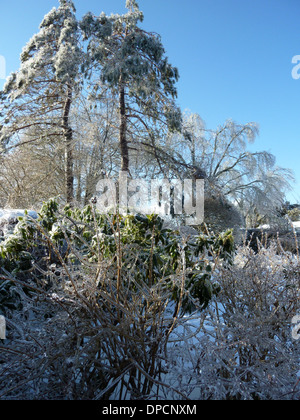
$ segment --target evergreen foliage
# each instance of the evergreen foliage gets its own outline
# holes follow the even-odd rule
[[[26,142],[43,142],[58,138],[64,143],[65,155],[65,184],[67,201],[72,202],[74,193],[73,158],[73,134],[70,122],[70,113],[74,94],[79,88],[82,81],[79,77],[79,72],[83,59],[83,52],[80,46],[80,34],[77,20],[75,14],[75,8],[72,1],[61,0],[59,8],[53,8],[44,18],[40,26],[40,30],[28,43],[24,48],[20,57],[21,66],[18,72],[12,74],[3,89],[2,95],[6,98],[5,107],[5,119],[0,131],[0,142],[3,146],[7,146],[9,142],[14,140],[15,136],[27,133],[29,128],[34,129],[31,138]],[[22,140],[17,145],[23,144]]]
[[[36,271],[38,267],[43,269],[41,279],[45,278],[43,272],[56,262],[60,267],[64,261],[79,267],[86,261],[95,265],[100,264],[104,260],[114,260],[112,271],[115,278],[122,276],[123,287],[130,288],[130,284],[127,283],[128,271],[135,270],[133,275],[136,283],[141,286],[145,284],[150,288],[158,283],[163,283],[176,303],[182,307],[184,312],[191,312],[196,308],[206,308],[212,297],[218,290],[218,285],[211,279],[216,266],[216,261],[230,261],[234,250],[234,241],[231,230],[217,236],[203,234],[189,240],[183,239],[178,232],[165,228],[163,219],[156,215],[101,215],[90,205],[82,209],[65,207],[60,215],[58,211],[58,203],[53,199],[43,205],[37,220],[28,217],[20,218],[13,234],[9,235],[0,246],[1,256],[4,268],[16,274],[26,271]],[[183,260],[186,272],[184,283],[178,283],[177,271],[182,269]],[[121,260],[115,258],[122,248]]]
[[[80,24],[82,30],[89,42],[88,49],[90,60],[100,69],[100,80],[118,95],[120,123],[119,128],[119,139],[122,159],[121,171],[129,171],[129,153],[127,133],[128,121],[134,120],[145,125],[148,131],[147,118],[154,124],[159,120],[163,119],[171,131],[181,130],[181,113],[174,101],[177,95],[177,91],[175,85],[179,77],[178,69],[170,65],[166,56],[160,37],[156,34],[147,32],[138,27],[138,23],[143,21],[143,14],[139,9],[138,5],[136,1],[126,3],[129,10],[125,15],[115,15],[107,16],[103,13],[98,17],[93,17],[91,13],[86,14]]]

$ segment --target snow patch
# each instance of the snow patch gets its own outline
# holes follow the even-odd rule
[[[265,225],[261,225],[257,228],[259,229],[264,230],[269,230],[271,228],[269,224],[263,224]]]
[[[300,221],[296,221],[298,222],[293,222],[293,225],[295,229],[300,231]]]
[[[17,209],[0,209],[0,237],[3,236],[5,237],[8,233],[12,233],[14,230],[14,228],[18,221],[18,217],[24,217],[25,215],[25,211],[27,210]],[[29,210],[31,211],[27,211],[27,215],[32,218],[34,219],[38,219],[38,215],[35,211]]]
[[[18,217],[24,217],[25,215],[25,210],[17,209],[0,209],[0,223],[3,222],[8,222],[6,223],[14,222],[18,220]],[[36,212],[34,211],[28,211],[28,216],[32,218],[37,219],[38,216]]]

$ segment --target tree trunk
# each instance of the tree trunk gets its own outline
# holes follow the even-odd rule
[[[80,170],[80,168],[79,168],[77,176],[76,175],[77,181],[77,186],[76,199],[77,203],[81,204],[82,198],[82,178]]]
[[[73,138],[73,133],[72,129],[69,125],[69,120],[70,112],[72,101],[72,88],[68,83],[67,90],[67,97],[64,108],[63,117],[63,126],[65,146],[65,187],[67,203],[71,204],[74,200],[74,178],[73,167],[74,163],[73,152],[73,146],[72,142]]]
[[[129,155],[127,139],[127,119],[126,115],[125,94],[125,89],[123,81],[121,76],[119,86],[119,114],[120,118],[119,135],[119,140],[121,155],[121,171],[128,172],[129,170]]]

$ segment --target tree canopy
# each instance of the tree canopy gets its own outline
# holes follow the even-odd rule
[[[138,23],[143,21],[144,16],[140,10],[136,1],[127,1],[126,5],[129,11],[122,16],[117,14],[106,16],[103,12],[98,18],[89,13],[85,15],[80,25],[86,39],[89,40],[88,49],[90,60],[86,65],[90,66],[91,61],[99,70],[99,79],[103,84],[107,84],[112,91],[118,96],[119,114],[119,139],[121,154],[121,171],[129,171],[129,153],[127,131],[129,123],[135,126],[137,121],[149,130],[148,119],[154,125],[159,121],[164,121],[171,130],[180,130],[181,124],[181,114],[179,108],[175,105],[174,100],[177,96],[176,83],[179,77],[178,70],[169,63],[159,35],[147,32],[139,27]],[[93,86],[97,91],[97,83]]]
[[[239,123],[229,120],[215,129],[207,128],[199,115],[182,111],[176,102],[179,71],[169,61],[160,35],[143,29],[144,14],[135,0],[126,0],[127,13],[121,14],[101,14],[97,16],[88,11],[79,22],[74,4],[71,0],[60,0],[59,6],[48,13],[41,22],[39,30],[26,45],[21,54],[21,67],[10,75],[0,95],[1,99],[0,120],[0,144],[2,148],[0,176],[1,181],[0,200],[5,204],[30,203],[24,195],[32,197],[32,206],[39,205],[41,200],[54,193],[60,195],[63,202],[86,204],[96,192],[97,181],[106,176],[116,177],[121,170],[143,178],[180,178],[205,179],[206,195],[210,198],[221,197],[238,207],[241,213],[250,220],[255,216],[277,211],[285,200],[285,195],[293,179],[291,171],[277,166],[275,157],[267,151],[250,151],[248,146],[259,134],[257,123]]]

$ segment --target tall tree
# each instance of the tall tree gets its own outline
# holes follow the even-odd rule
[[[61,138],[64,144],[65,164],[65,188],[66,200],[71,203],[74,197],[73,152],[73,133],[70,121],[71,109],[75,93],[79,86],[79,71],[83,54],[79,44],[80,36],[80,31],[75,15],[76,11],[72,0],[60,0],[59,8],[53,8],[44,18],[40,26],[40,31],[34,36],[25,47],[21,55],[21,66],[19,70],[11,75],[2,92],[2,98],[6,100],[3,115],[3,121],[0,125],[0,140],[5,147],[13,142],[13,146],[19,146],[23,144],[23,132],[27,133],[29,128],[35,133],[29,141],[26,135],[26,142],[48,141],[52,138]]]
[[[143,21],[143,14],[135,0],[126,0],[128,11],[125,15],[116,15],[106,16],[103,12],[98,18],[89,13],[85,15],[81,23],[81,28],[89,41],[88,50],[91,61],[100,69],[100,81],[109,86],[118,99],[119,109],[119,145],[121,153],[121,171],[129,171],[129,145],[128,134],[129,124],[132,128],[140,124],[151,133],[151,125],[159,121],[164,123],[172,130],[180,129],[181,121],[181,113],[175,103],[177,92],[175,85],[179,77],[178,70],[170,65],[166,56],[160,37],[156,34],[147,32],[139,27],[138,23]]]

